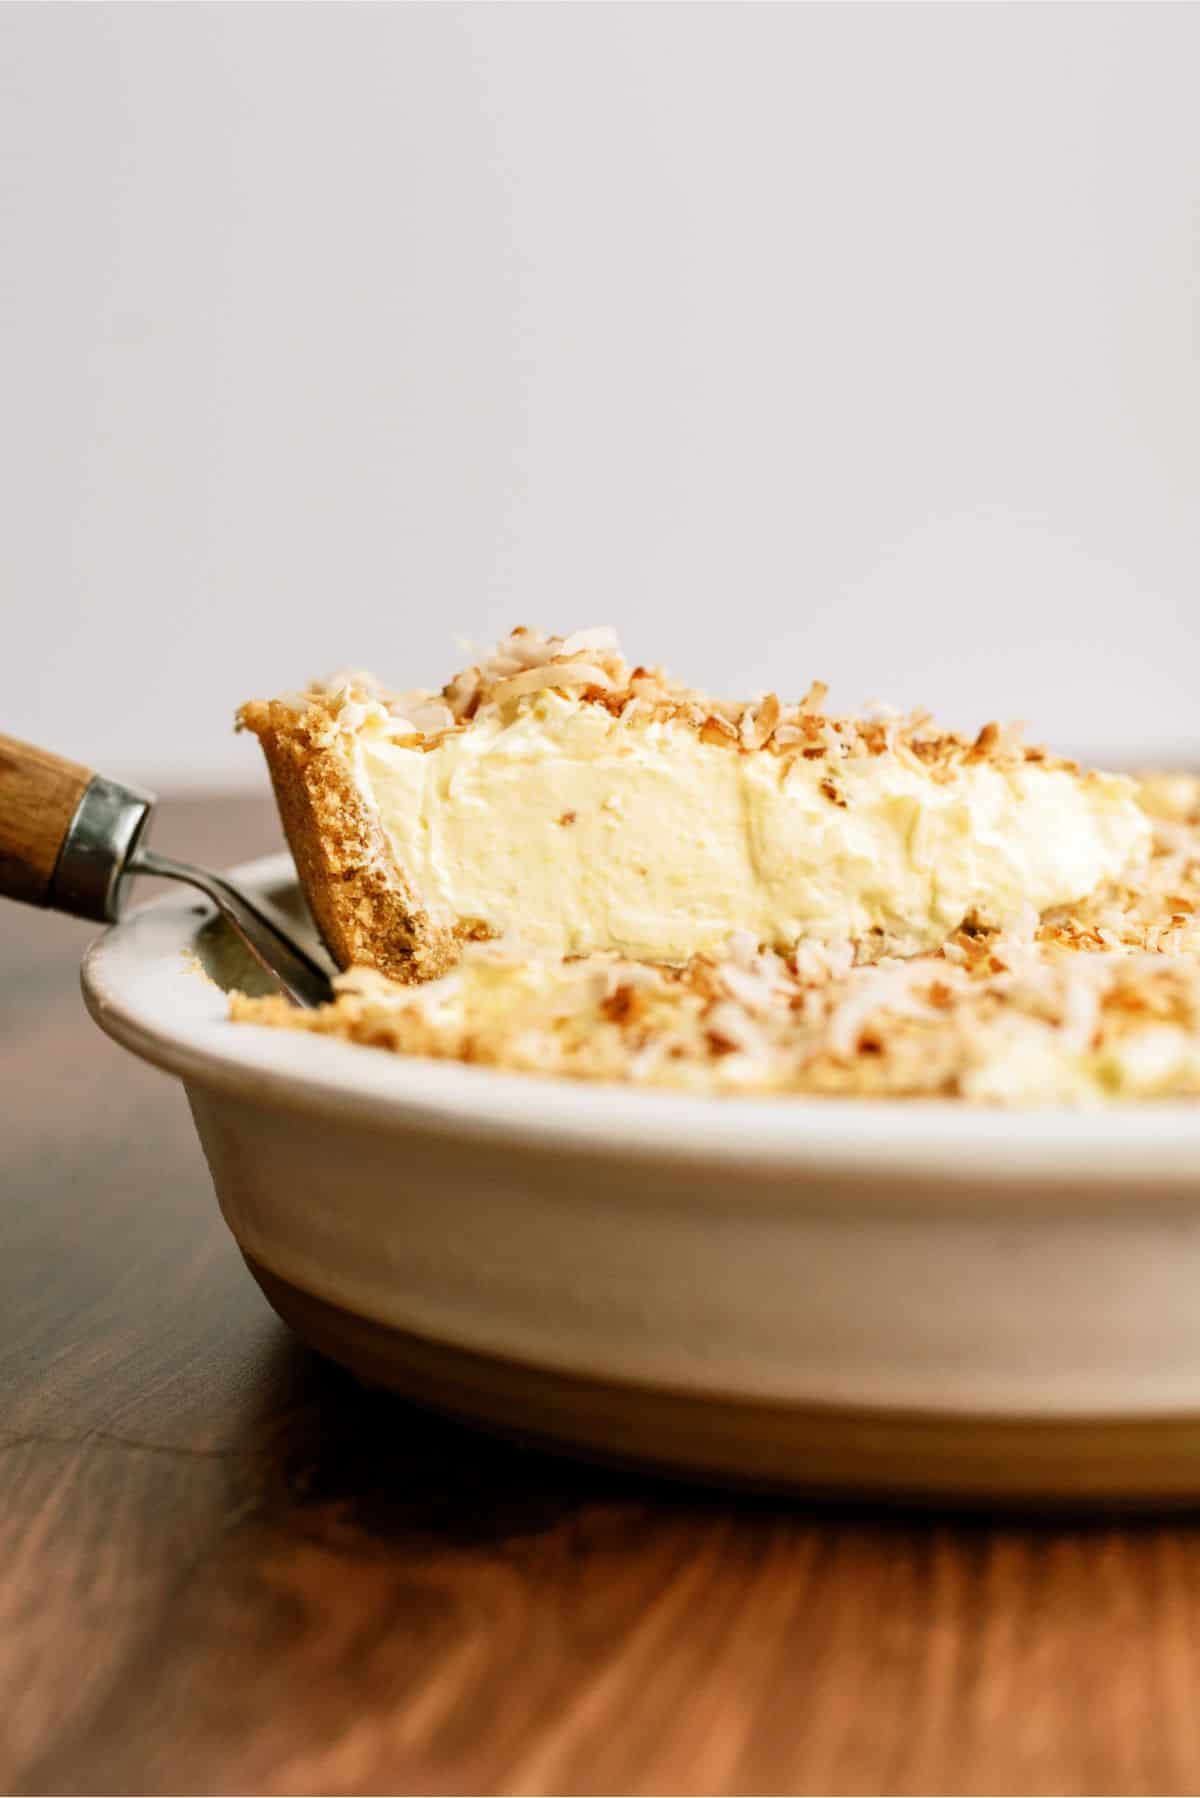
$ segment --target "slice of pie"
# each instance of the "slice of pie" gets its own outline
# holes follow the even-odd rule
[[[313,913],[338,964],[373,967],[401,981],[434,978],[455,963],[466,941],[498,938],[551,958],[614,952],[630,960],[683,965],[694,955],[717,952],[734,930],[783,953],[800,941],[852,945],[857,960],[932,951],[965,925],[999,929],[1083,898],[1132,869],[1149,852],[1149,824],[1125,776],[1083,772],[989,723],[974,739],[939,730],[928,716],[840,718],[828,714],[820,682],[794,705],[771,693],[747,703],[719,702],[624,660],[611,631],[582,631],[564,639],[521,628],[442,689],[393,694],[365,675],[340,678],[299,695],[244,705],[238,721],[262,741],[285,828]]]

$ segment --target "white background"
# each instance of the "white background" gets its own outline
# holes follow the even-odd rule
[[[1058,745],[1122,759],[1192,753],[1200,634],[1200,6],[614,6],[6,6],[0,10],[0,725],[124,775],[174,785],[260,782],[255,747],[228,728],[236,702],[348,664],[436,684],[458,663],[455,634],[486,640],[516,622],[618,624],[632,652],[727,693],[831,679],[837,699],[931,703],[955,724],[1024,716]]]

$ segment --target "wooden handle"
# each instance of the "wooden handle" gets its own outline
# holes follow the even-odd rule
[[[40,906],[47,903],[59,851],[83,794],[94,776],[87,768],[0,734],[0,895]]]

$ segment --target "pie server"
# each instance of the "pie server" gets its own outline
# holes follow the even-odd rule
[[[293,1003],[308,1008],[327,1002],[333,997],[330,975],[293,937],[225,877],[163,855],[145,846],[143,840],[155,801],[152,795],[110,780],[79,765],[0,734],[0,895],[82,918],[114,923],[122,916],[135,875],[175,880],[196,887],[213,903],[256,962]]]

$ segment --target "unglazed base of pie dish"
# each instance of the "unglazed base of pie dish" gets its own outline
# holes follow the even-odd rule
[[[511,1437],[625,1466],[710,1482],[822,1496],[856,1496],[905,1501],[1071,1505],[1093,1503],[1170,1506],[1193,1503],[1200,1495],[1200,1417],[1096,1419],[994,1418],[743,1401],[580,1378],[457,1348],[365,1319],[315,1297],[247,1258],[251,1271],[276,1312],[303,1340],[365,1382]]]
[[[980,1110],[943,1103],[717,1099],[541,1079],[410,1059],[327,1039],[228,1023],[223,988],[245,978],[222,935],[191,900],[167,899],[135,914],[90,951],[83,980],[91,1012],[116,1040],[184,1079],[225,1219],[273,1304],[301,1335],[366,1378],[507,1432],[692,1475],[829,1492],[1022,1501],[1176,1503],[1200,1499],[1200,1107],[1172,1104],[1089,1110]],[[258,895],[295,905],[286,858],[238,871]]]

